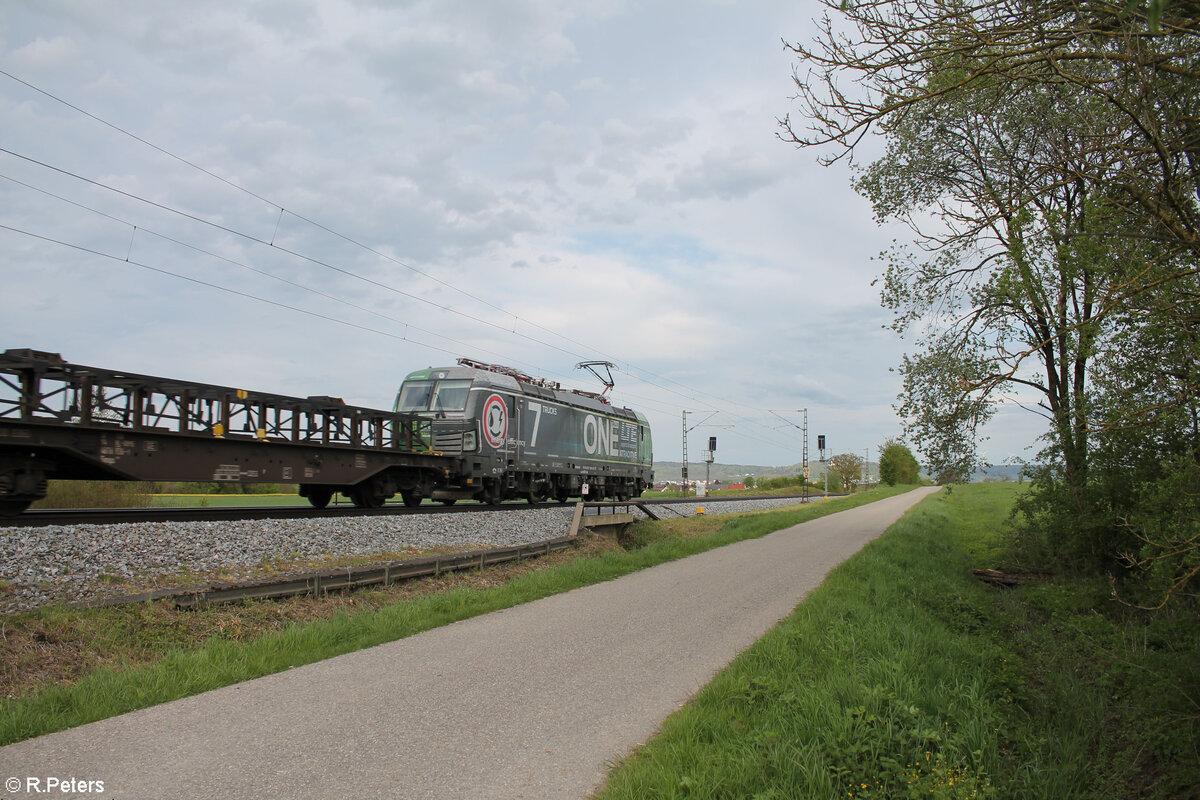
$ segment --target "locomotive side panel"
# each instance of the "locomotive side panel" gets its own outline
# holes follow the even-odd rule
[[[532,500],[555,497],[561,500],[578,495],[622,497],[637,495],[652,482],[652,461],[649,428],[645,418],[627,409],[616,409],[595,398],[521,383],[510,376],[461,366],[426,370],[410,374],[398,394],[397,409],[430,419],[435,449],[441,454],[457,456],[459,466],[427,495],[445,501],[470,497],[490,501],[521,496]]]
[[[516,400],[519,416],[518,464],[524,465],[549,465],[567,469],[569,465],[584,466],[636,466],[641,464],[640,454],[643,428],[636,419],[631,420],[545,400],[521,397]]]

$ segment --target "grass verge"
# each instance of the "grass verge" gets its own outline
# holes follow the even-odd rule
[[[1152,618],[1113,603],[1095,583],[1064,577],[1040,578],[1010,591],[988,587],[972,577],[972,567],[994,566],[1002,551],[1000,532],[1019,487],[983,484],[957,488],[924,501],[885,534],[832,572],[791,616],[744,653],[663,727],[660,735],[616,767],[599,798],[948,798],[1167,798],[1200,796],[1196,731],[1200,680],[1195,607]]]
[[[387,642],[452,622],[609,579],[906,491],[909,487],[895,487],[773,512],[703,518],[696,521],[702,536],[684,520],[636,525],[628,549],[610,547],[561,561],[531,562],[494,586],[485,574],[392,589],[397,595],[378,590],[331,598],[253,603],[198,612],[176,611],[162,604],[90,610],[49,609],[8,617],[3,622],[4,671],[8,696],[0,701],[0,744],[6,744]],[[57,673],[44,667],[46,650],[74,667]],[[45,673],[32,682],[21,677],[40,663]]]
[[[926,500],[883,535],[832,572],[792,615],[740,656],[686,707],[669,719],[660,735],[617,768],[601,798],[745,798],[966,797],[988,790],[996,758],[997,698],[1007,695],[1016,679],[1001,645],[989,632],[990,604],[985,591],[971,576],[968,557],[956,543],[944,500]],[[996,499],[997,510],[1007,510],[1003,500]]]

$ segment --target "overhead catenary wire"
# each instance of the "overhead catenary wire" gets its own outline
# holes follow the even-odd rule
[[[531,342],[577,358],[587,358],[593,353],[603,354],[601,350],[520,316],[476,295],[426,272],[317,221],[286,208],[282,205],[181,156],[174,153],[120,126],[113,123],[4,70],[0,69],[1,74],[30,89],[158,152],[206,175],[236,190],[279,210],[272,235],[269,241],[195,215],[87,178],[69,171],[4,148],[0,151],[46,168],[149,205],[172,214],[177,214],[183,217],[273,249],[316,265],[368,283],[385,290],[433,307],[443,312],[450,313],[508,334],[517,336]],[[281,246],[276,241],[280,225],[285,214],[293,217],[388,261],[409,270],[450,290],[512,318],[513,324],[511,328],[454,308],[432,301],[327,262]],[[757,412],[764,411],[679,382],[667,377],[632,364],[626,360],[607,356],[611,359],[626,364],[626,369],[620,370],[630,377],[643,383],[687,400],[689,405],[699,403],[711,405],[697,399],[699,395],[707,396],[724,404]],[[279,307],[296,311],[354,327],[409,341],[447,353],[451,351],[412,339],[398,336],[324,315],[234,290],[167,270],[135,262],[128,258],[124,259],[134,265],[224,291],[262,301]],[[580,353],[517,331],[516,322],[524,323],[573,345],[592,352],[588,354]],[[31,233],[7,226],[3,228],[76,249],[119,260],[117,257],[81,246]],[[156,233],[154,235],[200,252],[258,272],[252,267],[216,255],[196,246]],[[336,302],[347,304],[363,312],[390,319],[404,325],[408,324],[371,310],[319,292],[315,292]],[[764,428],[769,431],[769,427],[754,419],[729,412],[737,420]],[[685,391],[678,391],[653,380],[637,375],[635,371],[651,376],[661,382],[672,384]],[[441,334],[413,327],[425,333],[458,344],[462,343]],[[128,221],[118,220],[133,227],[129,249],[132,254],[132,243],[138,227]],[[294,285],[307,291],[315,291],[268,273],[262,273],[279,280]],[[757,437],[746,437],[761,441]],[[778,441],[769,443],[779,445]]]
[[[284,214],[288,214],[345,241],[392,262],[456,292],[512,317],[586,349],[590,346],[529,320],[525,319],[467,291],[427,273],[408,263],[380,251],[310,218],[285,208],[284,206],[148,140],[4,70],[0,69],[1,74],[22,85],[166,156],[201,172],[236,190],[278,209],[281,213],[276,224],[276,232]]]
[[[132,251],[133,237],[137,231],[151,235],[201,254],[227,263],[301,290],[428,335],[459,345],[470,350],[479,350],[503,358],[503,355],[412,324],[314,288],[211,251],[143,226],[138,226],[129,221],[11,177],[0,173],[1,178],[62,202],[130,227],[131,231],[130,247],[125,260],[129,262]]]
[[[263,243],[272,246],[285,213],[377,256],[385,259],[514,319],[525,323],[587,350],[605,355],[608,360],[619,361],[646,374],[689,390],[710,396],[727,403],[742,405],[724,398],[685,385],[654,372],[634,365],[627,360],[609,356],[599,349],[516,314],[449,282],[443,280],[315,220],[286,208],[281,204],[144,138],[85,109],[0,68],[1,74],[26,87],[160,153],[272,207],[280,209],[271,241]],[[582,355],[526,336],[529,340],[577,357]],[[432,303],[422,298],[415,298],[440,308],[475,319],[472,315]],[[218,225],[217,227],[239,236],[247,235]],[[301,258],[308,258],[300,254],[284,251]],[[213,224],[195,217],[190,217],[208,224]],[[656,386],[653,381],[644,381]],[[260,242],[256,237],[248,237]],[[514,326],[513,333],[518,335]]]
[[[507,333],[507,327],[420,297],[351,271],[264,240],[258,237],[212,221],[191,213],[138,195],[14,151],[0,146],[0,153],[5,153],[25,161],[127,198],[241,238],[259,245],[266,246],[314,264],[363,281],[375,286],[421,302],[443,311],[449,312]],[[642,377],[627,369],[621,371],[633,378],[646,384],[688,400],[690,404],[698,402],[697,394],[707,395],[727,404],[744,408],[753,408],[694,388],[669,379],[665,380],[691,393],[682,392]],[[137,228],[134,223],[94,209],[38,187],[10,178],[13,182],[89,211],[100,214],[121,224]],[[216,255],[194,245],[142,228],[148,232],[191,249],[228,261],[225,257]],[[516,335],[576,357],[584,355],[517,333]],[[464,344],[442,334],[411,326],[425,333],[458,344]],[[271,277],[298,286],[299,284],[263,272],[237,262],[231,262]],[[756,421],[743,417],[737,417],[743,421],[758,425]],[[378,312],[359,308],[365,312],[378,315]],[[170,271],[161,270],[164,274],[173,275]],[[77,247],[76,249],[87,251],[87,247]],[[62,241],[58,242],[67,246],[74,246]],[[434,348],[447,352],[444,348]],[[286,308],[287,304],[278,304]],[[566,376],[556,375],[562,379]]]
[[[544,345],[576,358],[586,358],[585,354],[565,349],[515,331],[510,331],[508,327],[432,301],[346,269],[267,241],[253,235],[124,190],[0,146],[0,152],[71,178],[232,235],[354,278],[375,286],[506,333],[511,333],[535,343]],[[637,375],[626,369],[620,371],[642,382],[686,399],[692,403],[697,402],[696,394],[704,394],[731,405],[745,406],[660,376],[655,376],[686,390],[691,394],[675,390]],[[9,179],[19,184],[90,211],[94,210],[53,193],[14,179]],[[96,212],[127,226],[135,224],[102,212]],[[184,246],[207,253],[204,249],[163,236]],[[422,331],[441,338],[456,342],[443,334]]]
[[[1,152],[60,174],[167,212],[213,228],[253,243],[258,244],[361,281],[376,287],[506,333],[510,333],[533,342],[559,351],[574,358],[584,358],[585,354],[565,349],[558,346],[515,331],[510,331],[508,327],[433,301],[308,255],[272,243],[250,234],[138,195],[0,146]]]
[[[127,251],[125,258],[88,247],[6,225],[0,225],[4,229],[33,238],[113,260],[121,261],[137,267],[241,297],[310,316],[359,330],[411,343],[453,356],[453,351],[407,336],[403,336],[294,306],[176,272],[132,259]],[[153,235],[277,280],[378,316],[407,325],[402,322],[294,282],[265,272],[146,228],[140,228],[132,223],[6,176],[1,176],[13,182],[128,226],[131,230],[130,253],[133,239],[139,229],[145,234]],[[780,448],[781,442],[762,439],[736,430],[734,436]],[[443,335],[413,326],[408,327],[457,344],[464,344]],[[648,382],[655,387],[688,400],[695,399],[672,389]],[[633,398],[643,405],[652,404],[651,399],[623,392],[622,396]],[[673,413],[674,408],[669,408],[666,413]],[[756,424],[753,420],[743,420]]]
[[[259,296],[152,265],[111,254],[81,245],[67,242],[51,237],[20,229],[0,223],[0,229],[6,230],[29,237],[134,266],[248,299],[253,300],[360,330],[415,344],[454,356],[453,351],[401,335],[380,330]]]

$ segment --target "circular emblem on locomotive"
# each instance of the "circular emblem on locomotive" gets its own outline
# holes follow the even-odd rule
[[[488,444],[495,448],[502,448],[507,437],[508,415],[507,407],[504,400],[498,394],[492,394],[485,400],[482,413],[483,427],[483,435]]]

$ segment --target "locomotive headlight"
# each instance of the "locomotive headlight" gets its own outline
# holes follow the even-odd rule
[[[476,432],[472,431],[468,431],[463,434],[462,445],[464,451],[474,451],[477,446]]]

